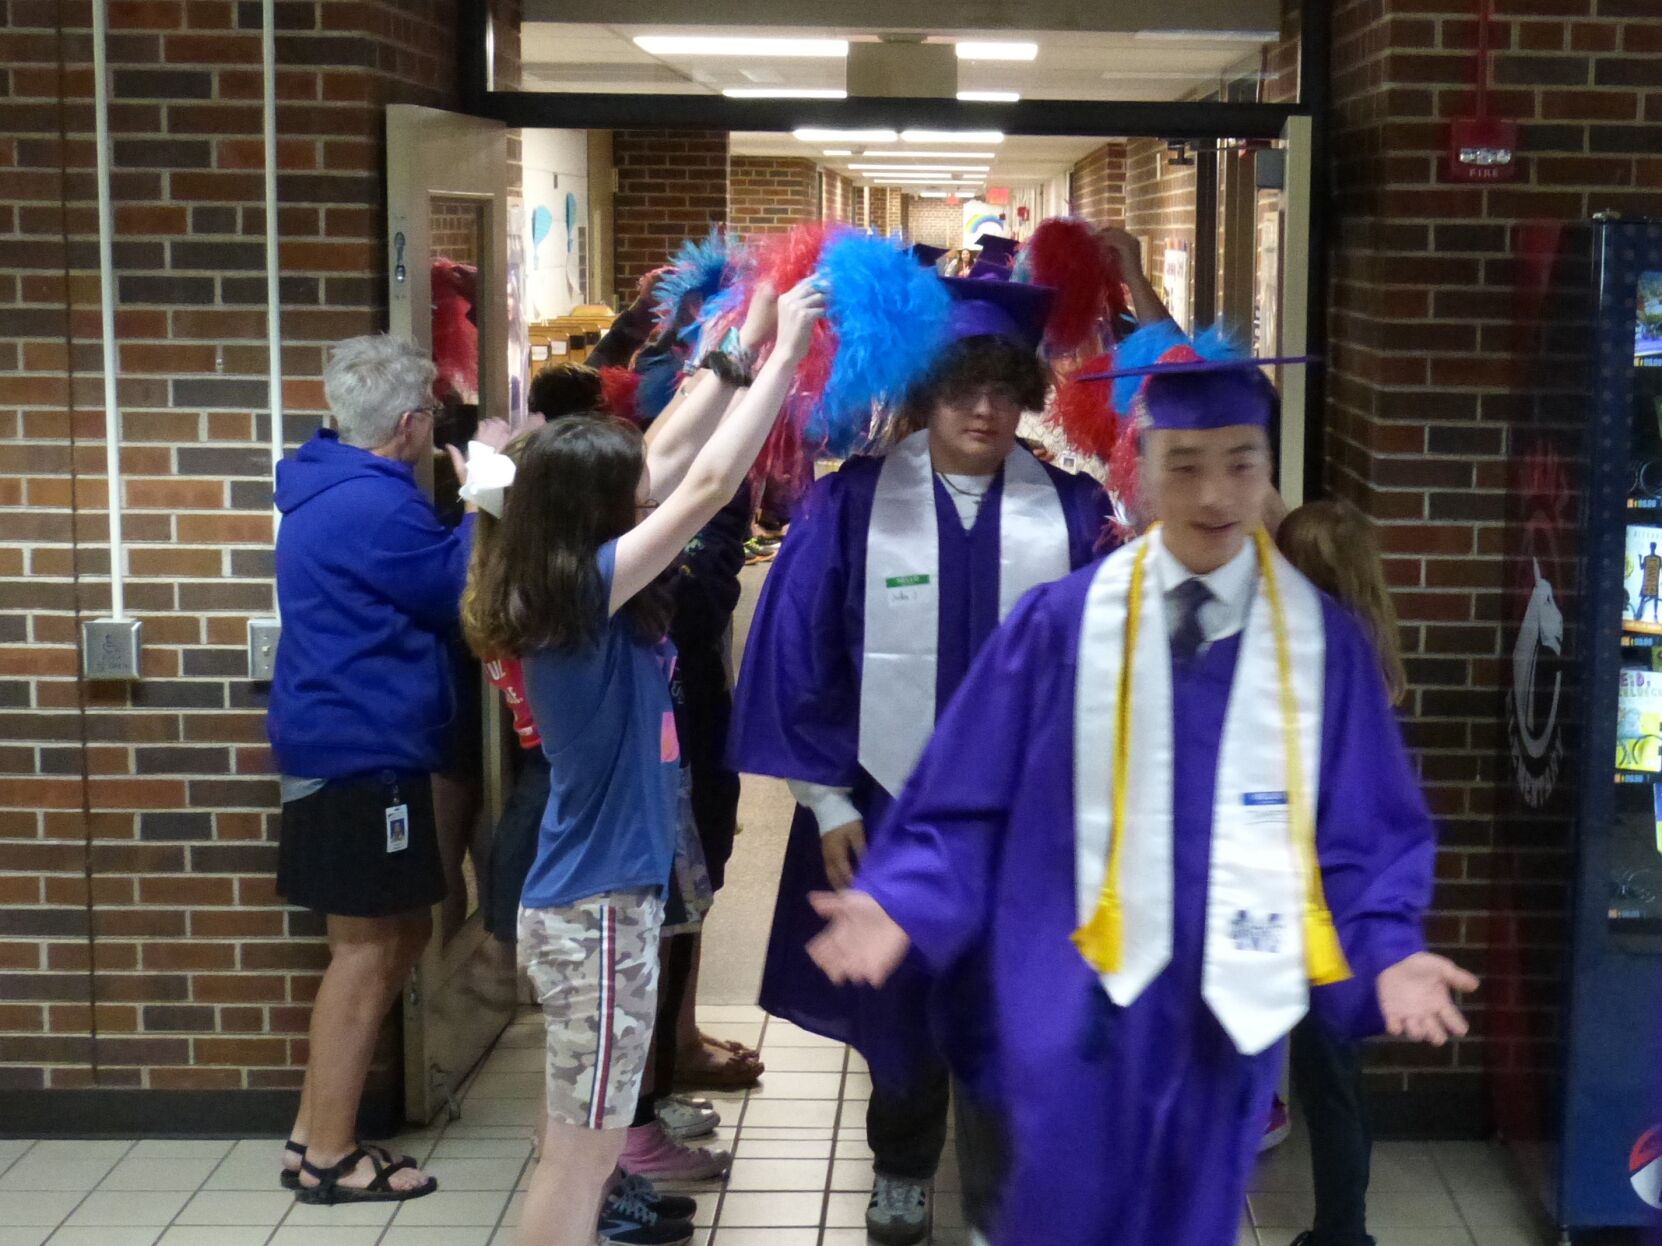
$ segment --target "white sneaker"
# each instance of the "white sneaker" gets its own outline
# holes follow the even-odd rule
[[[657,1106],[658,1119],[676,1140],[681,1141],[710,1136],[721,1123],[721,1117],[708,1100],[676,1095],[662,1097]]]
[[[877,1173],[866,1215],[866,1224],[869,1237],[885,1246],[915,1246],[929,1238],[931,1226],[931,1198],[929,1182],[888,1177]]]

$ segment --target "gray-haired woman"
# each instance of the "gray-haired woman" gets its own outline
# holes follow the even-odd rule
[[[282,1181],[305,1202],[386,1201],[419,1197],[437,1186],[407,1158],[359,1145],[353,1128],[379,1026],[430,935],[430,906],[443,898],[445,887],[434,819],[430,775],[443,766],[448,730],[455,711],[449,652],[470,552],[472,516],[454,531],[443,526],[416,481],[412,467],[432,450],[434,364],[411,342],[374,334],[337,343],[325,371],[325,391],[337,428],[322,430],[277,468],[276,500],[283,517],[276,548],[276,582],[283,627],[268,710],[268,731],[282,779],[283,814],[277,888],[291,903],[325,914],[332,957],[313,1006],[309,1057],[298,1119],[283,1162]],[[506,424],[486,420],[480,440],[505,440]]]

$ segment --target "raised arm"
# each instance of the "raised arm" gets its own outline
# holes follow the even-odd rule
[[[730,415],[707,437],[680,483],[642,522],[619,539],[609,609],[612,613],[650,583],[679,556],[686,543],[727,503],[744,479],[769,434],[799,363],[806,356],[814,324],[823,316],[827,299],[809,281],[801,283],[779,301],[779,329],[773,353],[756,377],[754,385],[744,392]]]
[[[1109,228],[1102,231],[1101,238],[1104,245],[1119,256],[1124,282],[1131,295],[1133,311],[1140,325],[1147,325],[1173,318],[1143,271],[1141,245],[1135,236],[1122,229]]]
[[[648,470],[653,498],[661,502],[670,496],[686,475],[699,452],[733,406],[738,390],[707,370],[701,370],[686,382],[677,396],[653,424],[646,436]],[[777,295],[766,285],[758,287],[740,335],[740,345],[746,354],[752,356],[773,334],[777,317]]]

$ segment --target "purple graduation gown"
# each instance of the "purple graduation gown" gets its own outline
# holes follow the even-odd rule
[[[867,535],[882,459],[858,457],[817,483],[806,498],[767,577],[754,620],[735,697],[728,764],[742,772],[849,788],[873,839],[893,798],[862,770],[857,760]],[[759,1000],[765,1010],[821,1035],[852,1044],[866,1056],[879,1083],[899,1090],[930,1060],[934,1047],[928,1035],[928,980],[911,964],[882,990],[833,986],[806,954],[806,944],[824,925],[808,904],[809,892],[829,889],[814,815],[798,806],[791,826]],[[971,530],[966,532],[948,492],[937,478],[934,485],[939,546],[939,629],[936,712],[938,717],[968,672],[976,654],[998,625],[1001,473],[995,479]],[[1108,502],[1098,482],[1046,466],[1061,498],[1075,568],[1091,562],[1108,517]]]
[[[1201,999],[1202,946],[1216,760],[1240,636],[1214,644],[1173,678],[1175,911],[1172,962],[1129,1008],[1113,1005],[1069,938],[1077,924],[1073,791],[1075,670],[1089,570],[1029,594],[987,646],[949,709],[856,880],[905,929],[929,969],[946,973],[967,953],[985,955],[990,995],[948,1023],[976,1029],[984,1042],[971,1092],[1002,1120],[1012,1157],[990,1241],[1000,1246],[1048,1241],[1110,1246],[1217,1246],[1232,1242],[1281,1063],[1281,1043],[1254,1057],[1240,1055]],[[1331,910],[1355,977],[1312,992],[1312,1007],[1328,1026],[1355,1037],[1381,1029],[1373,987],[1378,972],[1423,947],[1419,917],[1429,898],[1435,849],[1432,825],[1404,750],[1372,649],[1351,617],[1325,597],[1326,659],[1317,849]]]

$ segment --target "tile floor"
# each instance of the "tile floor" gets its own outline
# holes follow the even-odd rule
[[[441,1179],[439,1193],[408,1204],[326,1209],[302,1206],[274,1185],[279,1150],[273,1140],[62,1142],[0,1141],[0,1246],[511,1246],[529,1166],[528,1136],[540,1093],[541,1019],[532,1013],[510,1028],[466,1089],[461,1119],[396,1140]],[[761,1045],[768,1068],[763,1087],[746,1095],[716,1096],[724,1119],[718,1143],[734,1150],[735,1164],[728,1182],[686,1188],[699,1200],[697,1246],[864,1246],[863,1216],[870,1179],[862,1116],[870,1082],[859,1056],[743,1005],[701,1008],[707,1030]],[[1383,1143],[1376,1149],[1371,1215],[1379,1246],[1538,1246],[1551,1240],[1536,1227],[1498,1159],[1482,1144]],[[1266,1160],[1255,1178],[1237,1246],[1287,1246],[1309,1216],[1308,1158],[1301,1130]],[[936,1246],[962,1246],[955,1163],[949,1153],[938,1181]]]

